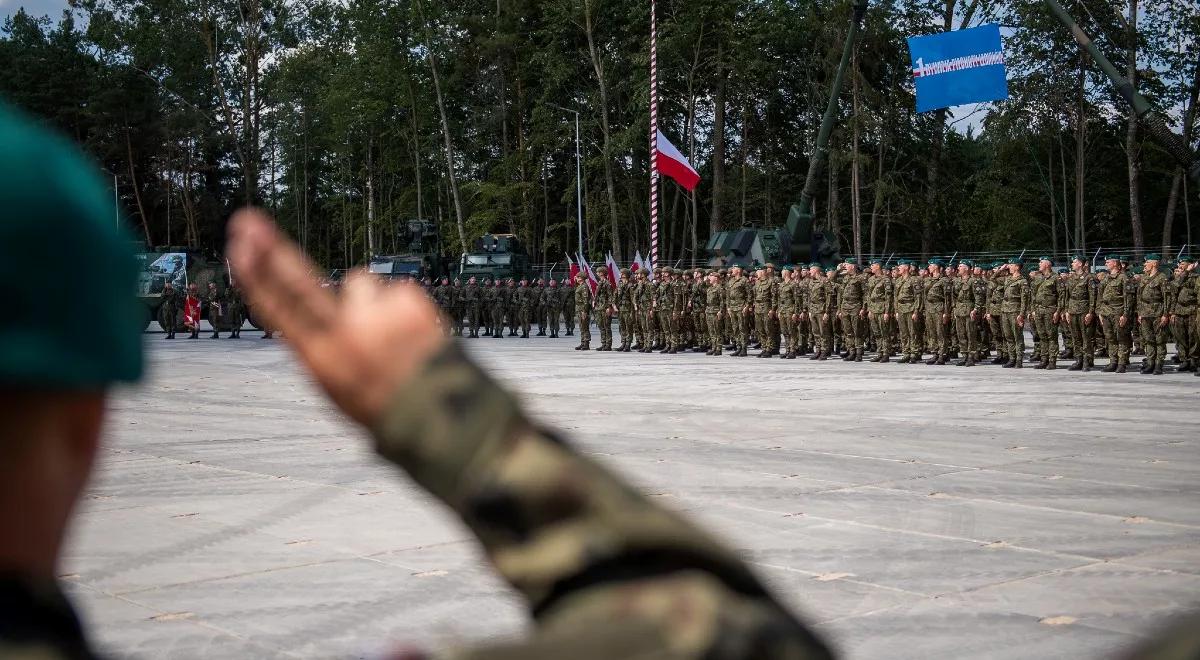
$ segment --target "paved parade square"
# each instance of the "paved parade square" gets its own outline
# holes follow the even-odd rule
[[[571,351],[578,339],[464,339],[472,353],[519,394],[535,415],[667,505],[685,511],[735,547],[763,578],[846,658],[1089,658],[1110,656],[1200,601],[1200,379],[1187,374],[1149,376],[914,365]],[[522,606],[488,568],[463,526],[384,462],[299,372],[284,345],[247,331],[240,340],[163,340],[162,334],[146,334],[152,371],[146,383],[117,395],[102,463],[80,509],[61,576],[102,650],[143,658],[358,657],[404,646],[435,646],[520,633],[526,625]]]

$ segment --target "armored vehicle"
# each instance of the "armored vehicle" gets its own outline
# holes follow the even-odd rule
[[[463,255],[459,267],[459,277],[463,280],[473,277],[492,280],[512,278],[516,279],[529,278],[535,275],[525,249],[513,234],[485,234],[475,241],[471,252]]]

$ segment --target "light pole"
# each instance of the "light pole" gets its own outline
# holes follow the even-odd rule
[[[577,221],[578,243],[579,255],[583,256],[584,252],[582,225],[582,190],[581,167],[580,132],[580,115],[579,110],[568,108],[554,104],[548,103],[549,106],[575,114],[575,137],[577,176]]]

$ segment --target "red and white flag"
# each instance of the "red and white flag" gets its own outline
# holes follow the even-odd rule
[[[569,255],[566,255],[568,261],[569,267],[569,276],[571,285],[574,286],[576,277],[580,271],[579,265],[574,261],[573,261]]]
[[[700,180],[699,174],[678,150],[665,136],[659,129],[657,135],[657,148],[656,161],[659,172],[671,178],[688,191],[694,190]]]
[[[633,261],[630,268],[631,273],[635,273],[642,269],[642,257],[639,250],[635,254]]]
[[[189,329],[198,329],[201,317],[201,303],[196,297],[188,295],[185,299],[184,312],[184,326]]]
[[[580,267],[587,278],[590,291],[594,295],[597,288],[597,276],[586,258],[582,254],[578,255]]]
[[[606,265],[608,268],[608,278],[612,286],[616,288],[620,282],[620,273],[617,263],[609,252],[606,256]]]

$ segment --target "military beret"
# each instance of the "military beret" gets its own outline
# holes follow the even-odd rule
[[[1109,254],[1104,257],[1105,261],[1118,261],[1118,262],[1122,261],[1121,257],[1117,255],[1113,254]]]
[[[620,273],[624,275],[628,275],[630,272],[629,268],[620,268]]]
[[[1082,255],[1076,254],[1071,256],[1071,262],[1078,261],[1083,262],[1081,263],[1086,263],[1087,261]]]
[[[857,265],[857,261],[853,258],[852,257],[848,257],[843,260],[844,265],[845,264],[853,265]]]
[[[1144,261],[1160,261],[1161,259],[1160,255],[1156,253],[1149,253],[1145,255]]]
[[[1039,257],[1039,262],[1042,261],[1053,262],[1053,260],[1050,256],[1046,256],[1044,255]]]
[[[961,266],[974,267],[974,262],[969,259],[959,259],[959,265]]]
[[[927,265],[932,266],[941,266],[945,263],[940,259],[935,258],[928,260]]]
[[[769,262],[764,265],[764,268],[769,269],[774,269],[776,268],[774,264],[770,262]]]
[[[757,265],[756,267],[755,265],[755,271],[761,271],[765,270],[765,266],[761,265]]]
[[[1019,256],[1013,256],[1006,260],[1005,264],[1013,264],[1020,265],[1021,261]]]
[[[1133,268],[1132,271],[1133,274],[1138,275],[1143,274],[1143,271],[1144,272],[1142,267],[1138,266]]]
[[[786,264],[782,266],[781,271],[785,271],[790,272],[794,269],[791,265]]]
[[[836,266],[828,266],[823,270],[827,273],[831,273],[836,272],[837,269]]]
[[[1187,263],[1194,263],[1193,257],[1185,254],[1180,256],[1178,260],[1180,264]]]
[[[135,297],[139,272],[130,237],[116,223],[111,193],[99,177],[97,168],[71,143],[0,102],[0,207],[5,211],[0,223],[0,280],[4,309],[0,317],[0,385],[57,390],[99,390],[111,383],[136,381],[143,373],[142,332],[150,317],[150,310]],[[69,268],[54,268],[52,264],[70,264]]]
[[[883,263],[883,259],[881,258],[875,257],[877,258],[871,258],[869,262],[872,265],[878,264],[882,265]]]

